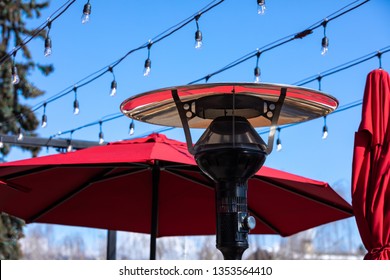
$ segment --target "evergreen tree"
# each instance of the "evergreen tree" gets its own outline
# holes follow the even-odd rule
[[[35,135],[34,131],[37,127],[39,123],[33,111],[27,106],[20,103],[20,97],[28,99],[40,96],[45,92],[37,87],[28,79],[29,75],[33,70],[37,69],[45,75],[50,74],[53,70],[52,65],[41,65],[33,61],[31,53],[26,44],[17,53],[15,57],[15,64],[20,80],[19,84],[12,84],[12,69],[13,59],[12,57],[5,61],[0,67],[0,133],[17,135],[19,128],[31,135]],[[32,35],[36,30],[28,29],[26,19],[39,18],[41,14],[41,10],[49,6],[49,0],[38,4],[33,0],[28,1],[16,0],[0,0],[0,30],[1,34],[0,53],[0,58],[6,56],[13,48],[21,43],[23,39]],[[37,155],[39,149],[30,147],[22,147],[32,152],[33,157]],[[7,144],[1,150],[2,155],[6,155],[10,152],[10,148]],[[44,39],[46,34],[43,30],[37,37]]]
[[[22,256],[20,248],[18,241],[23,235],[23,228],[24,222],[21,220],[3,213],[2,212],[0,222],[0,260],[9,259],[18,259]]]
[[[28,99],[37,97],[43,95],[44,91],[38,88],[29,80],[29,76],[32,71],[36,69],[40,71],[45,75],[50,74],[53,70],[52,65],[42,65],[34,62],[27,45],[25,45],[13,56],[3,62],[0,66],[0,134],[7,134],[16,135],[19,129],[33,136],[39,122],[30,107],[21,103],[21,99]],[[42,10],[48,7],[50,1],[41,1],[37,3],[33,0],[26,1],[18,0],[0,0],[0,31],[1,35],[0,46],[0,59],[4,58],[11,52],[14,47],[19,45],[25,38],[32,36],[35,30],[27,28],[27,23],[28,19],[39,18]],[[20,251],[18,243],[18,239],[23,236],[22,229],[23,221],[2,213],[0,221],[0,259],[18,259],[20,256]],[[18,84],[12,84],[12,76],[13,58],[20,80]],[[10,151],[10,145],[4,145],[0,150],[0,154],[7,155]],[[36,156],[40,148],[26,147],[21,148],[31,151],[32,156]],[[45,38],[46,32],[42,31],[36,38]]]

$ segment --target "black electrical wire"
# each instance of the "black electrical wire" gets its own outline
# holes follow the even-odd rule
[[[124,55],[109,65],[102,68],[103,69],[98,70],[84,78],[75,84],[77,84],[77,88],[79,88],[87,85],[98,79],[108,72],[110,68],[112,69],[122,62],[124,60],[131,54],[135,52],[149,47],[150,44],[155,44],[170,36],[184,27],[191,22],[195,20],[195,16],[191,16],[186,19],[179,24],[177,24],[156,36],[149,42],[145,43],[138,47],[129,51]],[[32,107],[32,111],[35,111],[41,108],[45,102],[50,103],[55,101],[65,96],[73,91],[73,86],[67,88],[50,98]],[[195,15],[201,14],[205,14],[211,10],[224,2],[224,0],[221,0],[216,3],[215,4],[216,0],[214,0],[207,5],[196,13]]]
[[[325,71],[320,74],[321,78],[324,77],[330,76],[355,66],[363,63],[373,58],[388,52],[390,52],[390,46],[381,49],[380,50],[361,57],[332,68]],[[121,113],[114,113],[104,117],[100,120],[84,125],[74,129],[62,132],[61,134],[65,134],[85,128],[91,126],[99,124],[100,121],[105,122],[117,119],[125,116]],[[362,105],[362,99],[355,101],[339,107],[338,109],[328,115],[339,113],[353,108]],[[318,75],[316,76],[311,76],[307,78],[292,84],[294,85],[301,86],[314,81],[318,79]],[[158,130],[152,132],[161,132],[173,129],[176,127],[169,127]],[[301,124],[302,123],[294,123],[292,124],[285,125],[280,128],[286,128]],[[270,129],[260,130],[259,134],[264,134],[269,132]]]
[[[322,73],[327,73],[325,74],[321,74],[321,77],[329,76],[348,69],[355,66],[365,62],[375,57],[378,57],[378,53],[381,55],[385,53],[390,52],[390,46],[381,49],[379,52],[375,52],[370,54],[354,60],[343,64],[328,70]],[[345,105],[341,106],[327,116],[340,113],[354,108],[362,105],[363,101],[361,98]],[[305,82],[299,82],[293,84],[295,85],[301,86],[316,80],[318,76],[315,78],[304,79]],[[285,125],[280,128],[286,128],[294,126],[301,124],[302,123],[293,123]],[[258,134],[264,134],[269,132],[269,128],[268,130],[263,130]]]
[[[195,81],[188,83],[193,84],[205,79],[207,80],[211,77],[234,67],[256,56],[259,51],[262,53],[271,50],[296,39],[301,39],[312,33],[317,28],[322,27],[322,21],[312,25],[309,29],[284,37],[262,47],[262,50],[257,49],[257,50],[245,55],[222,68]],[[192,16],[154,37],[154,42],[151,43],[154,44],[170,36],[194,20],[196,20],[196,17],[209,11],[224,2],[224,0],[219,0],[221,1],[214,0],[205,7]],[[76,83],[78,89],[79,88],[88,85],[108,72],[124,60],[128,56],[134,52],[149,47],[151,42],[149,42],[129,51],[119,59],[112,63],[112,64],[94,72]],[[74,91],[74,85],[67,88],[50,98],[32,108],[32,111],[36,111],[46,104],[53,102]],[[344,10],[359,1],[355,1],[333,13],[329,17],[328,22],[356,9],[370,0],[367,0],[339,14],[336,13]],[[100,123],[97,121],[78,128],[71,131],[77,130]],[[73,0],[61,13],[52,20],[50,22],[57,18],[76,1]],[[104,121],[112,120],[122,116],[122,114],[111,119],[108,119]],[[372,58],[374,56],[371,56],[364,61],[356,63],[359,64]],[[329,73],[325,73],[321,77],[332,75]],[[313,80],[319,79],[317,75]],[[312,82],[312,80],[305,82],[306,83]],[[47,22],[46,24],[43,29],[47,27]],[[347,67],[348,69],[354,65]],[[384,53],[390,50],[381,52]],[[69,133],[67,131],[62,133]]]
[[[76,0],[69,0],[59,8],[53,13],[51,15],[46,22],[42,24],[33,31],[31,35],[24,39],[20,44],[13,48],[13,50],[5,55],[0,59],[0,65],[1,65],[13,56],[19,50],[29,43],[32,39],[39,35],[40,32],[47,28],[50,24],[61,16]]]
[[[310,27],[302,31],[285,37],[256,50],[249,53],[223,67],[222,68],[211,73],[205,76],[191,82],[188,84],[194,84],[204,80],[208,81],[212,77],[223,72],[243,63],[252,58],[256,56],[259,51],[263,54],[263,53],[271,50],[281,46],[297,39],[301,39],[313,33],[314,30],[322,26],[323,20],[314,24]],[[359,1],[355,1],[342,8],[328,16],[326,20],[328,23],[340,17],[341,16],[354,10],[371,0],[365,0],[365,1],[339,14],[335,15],[337,13],[343,10]]]
[[[343,12],[342,11],[355,4],[356,3],[361,1],[362,0],[357,0],[345,6],[329,15],[328,16],[326,20],[329,22],[355,9],[356,9],[362,5],[365,4],[371,0],[366,0],[363,2]],[[308,29],[313,30],[322,26],[324,20],[322,20],[315,23],[306,29]]]
[[[316,80],[318,80],[318,76],[322,78],[332,75],[338,72],[343,71],[350,68],[367,61],[370,60],[375,57],[378,57],[378,53],[381,55],[385,53],[390,52],[390,46],[386,46],[388,47],[383,48],[376,52],[371,53],[362,57],[358,58],[343,64],[333,68],[320,73],[319,75],[309,77],[293,84],[293,85],[302,86],[307,84]]]
[[[168,37],[184,27],[191,22],[196,19],[196,15],[203,14],[209,11],[224,2],[224,0],[217,1],[215,0],[193,15],[156,36],[149,42],[145,43],[139,47],[129,51],[123,56],[108,66],[106,66],[78,82],[77,81],[78,88],[91,83],[99,78],[109,71],[109,67],[113,68],[115,67],[131,54],[142,49],[148,48],[149,44],[155,44]],[[321,23],[316,23],[310,28],[300,32],[284,37],[262,47],[262,49],[258,49],[247,54],[218,70],[201,78],[187,84],[194,84],[204,80],[208,81],[212,77],[236,66],[256,56],[259,50],[263,53],[283,45],[296,39],[301,39],[312,33],[316,29],[322,26],[322,20]],[[72,87],[70,87],[62,91],[53,97],[46,100],[46,103],[50,103],[72,92]],[[355,1],[351,3],[328,16],[329,17],[328,22],[340,17],[341,15],[334,15],[359,1]],[[371,0],[367,0],[341,13],[343,15],[356,9]],[[33,111],[40,109],[43,105],[44,102],[41,103],[33,107]],[[87,80],[90,76],[95,76],[91,79]],[[101,74],[96,75],[97,73]]]
[[[103,68],[88,76],[88,77],[95,76],[91,79],[85,78],[76,83],[79,88],[91,83],[99,78],[109,71],[109,67],[113,68],[115,67],[131,54],[142,49],[147,48],[150,44],[154,44],[170,36],[191,22],[196,19],[196,15],[203,14],[209,11],[224,2],[224,0],[215,3],[215,0],[199,11],[193,16],[189,17],[185,20],[154,37],[154,41],[148,42],[135,49],[130,50],[123,56],[110,65]],[[301,32],[287,36],[263,47],[261,51],[263,53],[285,44],[296,39],[300,39],[312,33],[313,30],[321,26],[321,24],[316,24],[309,33],[307,29]],[[209,78],[223,72],[236,66],[256,56],[259,49],[252,52],[216,71],[201,78],[189,83],[190,84],[194,84],[203,80],[208,81]],[[68,89],[61,92],[53,97],[46,100],[45,103],[50,103],[72,92],[73,87],[69,87]],[[369,1],[367,0],[366,1],[343,12],[344,14],[353,10]],[[33,111],[40,109],[43,105],[43,102],[33,107]],[[335,19],[340,16],[336,15],[329,19],[328,22]],[[338,10],[340,11],[345,9],[345,7],[351,6],[356,1]],[[86,80],[86,82],[81,82]],[[334,15],[335,13],[330,14]]]
[[[119,118],[123,116],[123,114],[119,113],[116,113],[105,116],[98,121],[91,122],[82,126],[72,129],[66,131],[60,132],[49,137],[52,138],[53,138],[57,136],[75,132],[76,131],[89,127],[102,123],[114,120]]]

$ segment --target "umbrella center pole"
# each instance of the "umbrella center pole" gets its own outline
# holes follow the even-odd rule
[[[253,224],[250,224],[250,217],[247,208],[247,181],[242,182],[218,182],[216,186],[216,200],[217,240],[217,247],[222,253],[225,260],[238,260],[242,259],[243,252],[249,247],[248,242],[248,234]]]

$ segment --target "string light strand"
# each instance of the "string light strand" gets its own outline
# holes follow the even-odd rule
[[[261,52],[267,51],[282,45],[297,38],[301,39],[306,36],[312,33],[312,31],[318,26],[316,26],[311,29],[300,32],[293,35],[293,38],[289,38],[286,40],[278,40],[275,45],[269,44],[266,49]],[[244,56],[244,60],[239,60],[234,63],[229,64],[228,66],[212,74],[209,74],[203,78],[207,81],[211,77],[216,74],[231,68],[257,55],[258,51],[249,55]],[[88,84],[104,75],[108,71],[106,66],[103,72],[81,84],[77,87],[81,87]],[[125,56],[118,60],[113,64],[113,67],[117,65],[129,54],[133,52],[144,48],[150,46],[147,44],[135,49],[128,52]],[[62,92],[60,96],[56,96],[55,99],[48,100],[47,103],[51,102],[71,92],[73,89],[69,89],[64,92]],[[172,30],[167,34],[164,35],[155,41],[159,42],[164,38],[165,38],[181,28],[177,28]],[[206,10],[201,13],[203,13],[210,10],[224,1],[220,1],[213,5],[209,6]],[[343,14],[353,10],[369,1],[368,0],[348,10],[343,12]],[[335,17],[330,17],[328,21],[333,20],[341,15],[336,15]],[[44,105],[42,104],[34,109],[34,111],[38,109]],[[188,22],[184,22],[181,26],[188,24]],[[90,78],[93,74],[89,75]],[[191,21],[194,19],[193,17]],[[86,78],[82,79],[85,80]]]
[[[377,56],[379,51],[382,55],[386,53],[390,52],[390,45],[378,51],[369,54],[332,68],[323,72],[320,75],[312,76],[299,82],[292,84],[295,85],[302,86],[308,83],[318,80],[322,80],[323,77],[327,77],[348,69],[354,66],[358,65],[367,61]],[[125,116],[121,113],[114,113],[102,118],[98,121],[92,122],[74,129],[63,132],[52,136],[53,137],[61,135],[66,134],[92,126],[99,124],[100,121],[105,122],[111,121]],[[339,107],[338,109],[331,113],[332,114],[340,113],[347,110],[352,109],[363,104],[361,99],[355,101]],[[149,133],[142,134],[146,136],[153,132],[157,132],[161,133],[175,128],[176,127],[170,127],[157,130],[155,130]],[[129,129],[129,133],[131,136],[134,132],[134,122],[132,119]],[[282,129],[288,128],[302,123],[293,123],[295,124],[290,124],[279,127]],[[269,132],[269,130],[261,130],[257,132],[260,134],[264,134]],[[136,136],[139,137],[144,137],[142,136]]]
[[[4,55],[0,60],[0,65],[1,65],[7,61],[19,50],[25,46],[33,39],[39,35],[44,29],[48,27],[48,24],[50,24],[57,19],[68,10],[70,6],[74,4],[77,0],[69,0],[59,8],[53,13],[52,14],[46,22],[42,24],[33,31],[31,35],[26,38],[19,44],[10,52]]]
[[[203,14],[220,5],[224,0],[218,2],[214,1],[193,16],[170,29],[162,33],[151,40],[155,44],[166,38],[179,30],[194,20],[195,20],[196,15]],[[287,36],[263,47],[260,52],[262,53],[269,51],[296,39],[301,39],[310,34],[316,29],[322,26],[322,22],[319,24],[315,24],[310,28],[292,35]],[[243,57],[214,72],[194,81],[188,83],[188,85],[197,83],[203,80],[207,82],[212,77],[220,73],[221,73],[241,64],[257,55],[259,49],[244,56]],[[91,83],[107,73],[107,65],[103,69],[99,70],[92,74],[78,82],[79,88]],[[113,68],[123,61],[126,57],[135,52],[145,48],[149,48],[151,42],[149,42],[139,47],[129,51],[122,57],[111,64]],[[47,100],[48,103],[54,102],[73,91],[69,89],[63,91],[52,98]],[[367,0],[362,3],[347,10],[342,13],[343,15],[370,1]],[[328,22],[329,22],[341,16],[341,15],[333,13],[334,16],[328,17]],[[44,105],[41,103],[33,107],[33,111],[37,110]],[[340,11],[347,7],[352,5],[350,4],[339,10]],[[80,81],[86,81],[83,83]],[[89,79],[92,75],[93,77]]]
[[[205,76],[191,82],[188,84],[195,84],[204,80],[208,77],[209,78],[216,75],[226,71],[245,62],[250,59],[256,56],[259,50],[264,53],[281,46],[297,39],[301,39],[313,33],[313,31],[321,27],[323,23],[322,20],[319,24],[315,24],[308,28],[303,31],[290,35],[276,41],[256,50],[249,53],[229,64],[216,71],[212,72]],[[328,16],[326,22],[328,23],[340,17],[340,16],[350,12],[356,9],[371,0],[367,0],[339,14],[332,13],[333,16]],[[343,8],[338,11],[344,10],[347,7],[351,6],[351,3]]]
[[[152,41],[154,45],[160,42],[166,38],[172,35],[190,23],[195,20],[195,16],[199,14],[204,14],[210,11],[218,6],[224,2],[224,0],[218,1],[214,0],[207,5],[196,13],[186,19],[178,24],[177,24],[156,36],[146,43],[140,46],[129,51],[124,55],[109,65],[102,68],[98,70],[77,82],[79,88],[83,87],[93,82],[109,72],[108,68],[111,66],[113,68],[120,64],[122,62],[130,55],[136,52],[149,47],[150,41]],[[70,86],[52,97],[46,100],[47,104],[51,103],[69,94],[73,91],[73,88]],[[32,107],[33,112],[39,109],[43,106],[43,103],[40,103]]]
[[[390,52],[390,46],[385,47],[380,50],[375,52],[373,52],[364,56],[335,67],[320,73],[321,79],[337,73],[341,71],[343,71],[360,64],[372,59],[373,58],[377,57],[378,52],[380,52],[382,55],[386,53]],[[317,76],[312,76],[295,83],[292,85],[302,86],[312,82],[316,80],[318,80],[319,75],[315,75]]]

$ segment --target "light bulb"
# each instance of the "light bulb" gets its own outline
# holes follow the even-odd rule
[[[144,74],[142,75],[147,76],[151,75],[150,74],[151,68],[151,61],[149,58],[145,60],[144,70]]]
[[[323,36],[322,43],[321,55],[325,55],[328,52],[329,40],[326,36],[324,38]]]
[[[195,33],[195,48],[198,49],[202,47],[202,32],[199,30],[198,29]]]
[[[12,68],[12,84],[16,85],[17,84],[20,82],[20,78],[18,74],[17,68],[18,67],[14,66]]]
[[[0,140],[0,148],[3,148],[4,146],[4,144],[2,138]]]
[[[45,113],[42,117],[41,127],[44,128],[47,126],[47,116]]]
[[[48,36],[45,40],[45,44],[44,55],[46,57],[51,55],[52,53],[52,42],[50,38]]]
[[[71,152],[73,148],[70,142],[69,145],[67,147],[67,152]]]
[[[117,91],[117,83],[114,79],[111,83],[110,97],[111,96],[115,96]]]
[[[322,138],[323,140],[327,139],[328,135],[328,130],[326,125],[324,125],[323,129],[323,133]]]
[[[102,131],[99,133],[99,143],[100,145],[104,143],[104,135]]]
[[[84,24],[88,22],[89,22],[90,18],[91,10],[91,5],[89,2],[84,5],[83,12],[81,20],[82,24]]]
[[[260,77],[261,71],[260,73],[260,69],[258,66],[254,69],[255,83],[259,83],[260,81]]]
[[[257,6],[258,4],[257,13],[260,15],[264,15],[266,8],[265,4],[265,0],[257,0]]]
[[[281,141],[278,137],[276,144],[277,144],[277,152],[281,151],[282,150],[282,146]]]
[[[89,22],[90,16],[89,14],[84,14],[83,12],[82,20],[82,24],[84,24],[88,22]]]
[[[17,139],[18,141],[22,141],[24,137],[23,133],[20,127],[18,130],[18,135]]]
[[[73,113],[76,115],[78,115],[80,111],[79,107],[79,103],[77,99],[73,101],[75,102],[74,103],[73,105],[74,109]]]
[[[133,135],[135,130],[134,121],[132,121],[129,128],[129,135]]]

